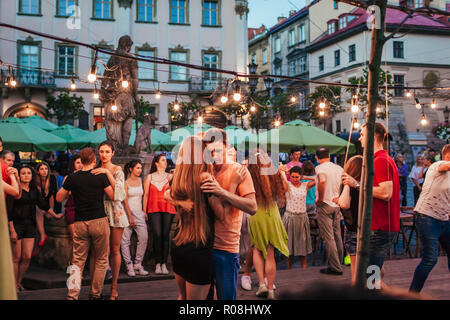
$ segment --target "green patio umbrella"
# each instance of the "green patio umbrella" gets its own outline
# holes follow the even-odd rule
[[[69,143],[69,147],[76,149],[80,149],[87,146],[96,147],[101,143],[106,140],[106,128],[102,128],[91,132],[77,138],[72,139]],[[172,141],[170,136],[156,129],[151,129],[151,137],[152,149],[155,151],[171,151],[173,147],[175,147],[177,143]],[[129,144],[134,145],[136,135],[134,130],[132,130]]]
[[[0,137],[2,138],[4,147],[5,150],[26,152],[41,151],[47,152],[66,149],[67,145],[66,141],[63,139],[47,132],[31,124],[23,122],[24,120],[16,118],[8,118],[0,120]]]
[[[175,130],[167,133],[171,138],[173,142],[176,142],[176,144],[180,143],[186,138],[195,134],[206,131],[211,128],[212,128],[212,126],[205,123],[201,123],[203,124],[192,124]]]
[[[314,126],[307,122],[300,120],[297,120],[286,123],[277,129],[273,129],[252,137],[246,141],[254,144],[258,142],[259,143],[267,146],[268,152],[274,147],[278,147],[278,152],[289,152],[291,148],[295,146],[304,147],[309,152],[314,153],[318,147],[326,147],[330,149],[330,153],[335,154],[341,154],[346,152],[347,141],[319,128]],[[352,143],[350,146],[350,152],[355,152],[355,148]]]
[[[36,115],[30,117],[24,118],[22,119],[26,122],[24,123],[29,123],[34,125],[37,127],[46,131],[51,131],[59,127],[55,124]]]
[[[49,132],[63,139],[68,143],[72,141],[74,139],[82,136],[87,134],[89,132],[78,128],[77,128],[69,124],[66,124],[51,131]]]
[[[228,142],[229,140],[230,145],[234,146],[237,148],[243,142],[247,140],[254,135],[254,134],[249,131],[246,130],[236,126],[228,126],[224,128],[224,130],[227,134]]]

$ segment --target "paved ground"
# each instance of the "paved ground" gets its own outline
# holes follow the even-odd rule
[[[296,268],[289,270],[278,270],[277,275],[276,286],[279,293],[288,290],[294,289],[309,288],[322,281],[331,284],[346,284],[350,283],[350,267],[345,267],[343,276],[322,275],[319,271],[321,267],[310,267],[304,270]],[[174,279],[166,280],[156,280],[152,277],[149,281],[119,283],[119,288],[120,300],[173,300],[177,298],[177,287]],[[442,256],[428,278],[424,288],[423,293],[435,299],[447,300],[450,299],[450,273],[448,269],[446,256]],[[384,280],[387,284],[400,289],[408,290],[415,268],[421,259],[403,259],[401,260],[392,260],[386,261],[385,266],[386,272]],[[25,291],[19,293],[19,300],[64,300],[67,290],[63,288],[55,288],[57,289],[33,290]],[[256,273],[252,274],[254,290],[249,292],[239,288],[238,295],[238,300],[248,300],[259,299],[254,296],[257,283]],[[89,290],[89,286],[83,286],[80,299],[87,299]],[[104,290],[105,296],[108,296],[110,291],[110,285],[106,284]]]

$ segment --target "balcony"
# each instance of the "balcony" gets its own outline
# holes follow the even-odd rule
[[[22,87],[26,86],[39,87],[55,87],[55,73],[51,71],[32,70],[20,69],[14,68],[12,73],[15,78],[17,82],[17,86],[22,86]],[[6,79],[9,75],[8,70],[1,70],[2,79]]]
[[[208,79],[192,78],[193,77],[189,78],[189,91],[191,92],[206,93],[210,93],[214,91],[221,83],[220,79]]]

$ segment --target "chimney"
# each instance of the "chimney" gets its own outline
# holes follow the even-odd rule
[[[295,14],[296,12],[296,10],[290,10],[289,13],[289,17]]]
[[[280,17],[276,18],[278,19],[278,24],[285,20],[287,18],[285,17]]]

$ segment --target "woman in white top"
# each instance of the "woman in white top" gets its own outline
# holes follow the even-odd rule
[[[291,269],[292,259],[293,256],[300,256],[301,266],[303,269],[307,267],[307,261],[306,256],[312,252],[312,246],[311,241],[309,220],[306,207],[306,198],[308,190],[315,186],[315,177],[310,177],[302,176],[302,168],[295,166],[289,170],[291,181],[288,181],[286,177],[287,167],[283,165],[280,170],[283,180],[284,189],[287,190],[286,195],[286,210],[283,216],[283,221],[288,237],[289,258],[287,260],[287,269]],[[308,182],[302,182],[302,179],[311,181]]]
[[[133,277],[137,274],[145,276],[149,274],[142,266],[142,262],[146,251],[148,238],[147,221],[148,220],[147,216],[142,209],[142,200],[144,192],[141,178],[140,177],[142,173],[142,162],[139,160],[132,160],[125,165],[125,174],[127,178],[125,184],[126,197],[124,201],[124,207],[131,219],[130,220],[130,226],[124,229],[121,245],[121,250],[123,258],[126,264],[128,276]],[[130,239],[134,230],[136,232],[138,240],[135,259],[133,264],[130,251]]]

